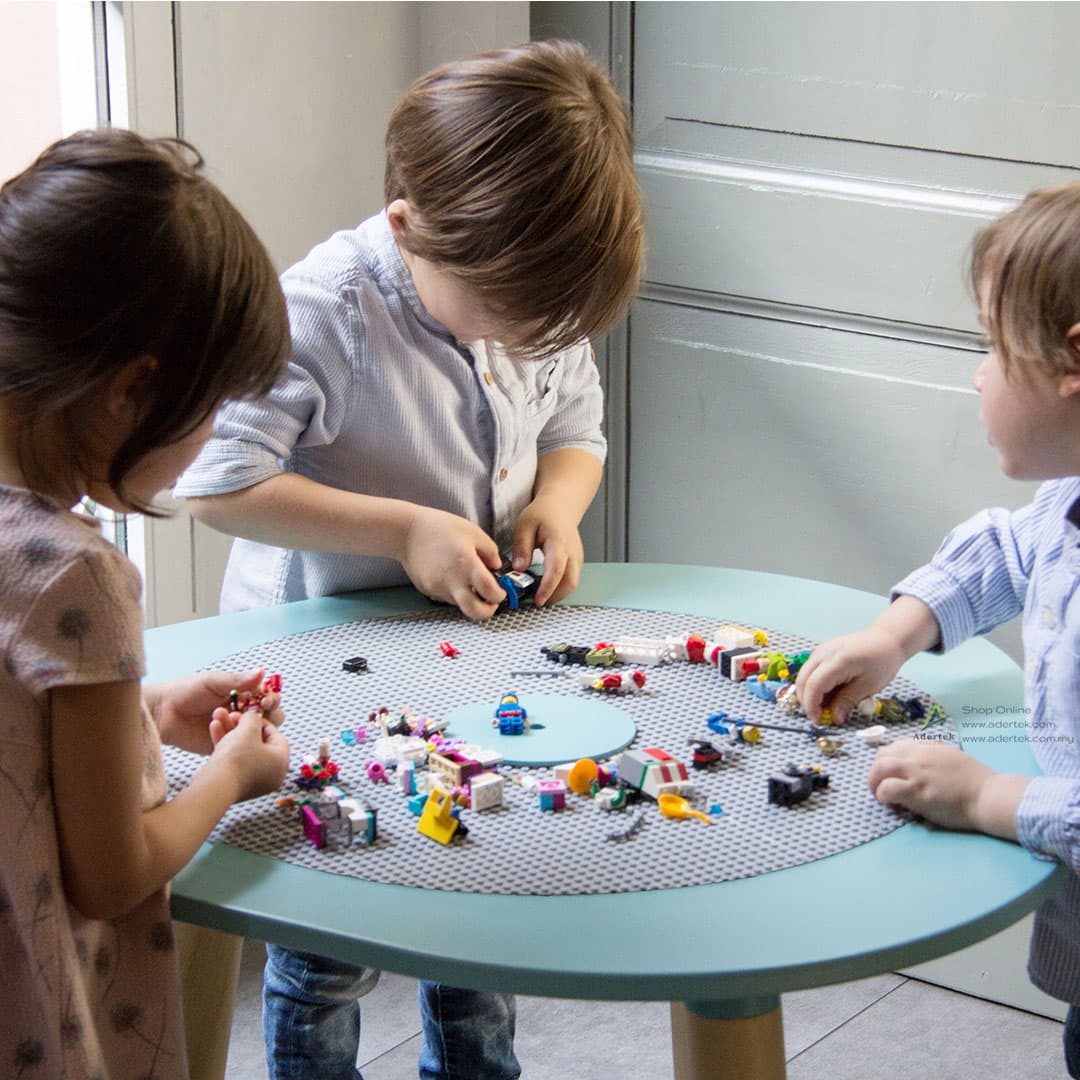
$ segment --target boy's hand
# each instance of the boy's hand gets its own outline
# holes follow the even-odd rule
[[[222,705],[234,688],[242,693],[257,691],[266,676],[262,668],[244,673],[215,671],[199,672],[168,682],[144,687],[144,697],[158,728],[162,741],[185,750],[206,755],[212,753],[214,742],[209,729],[212,719],[228,712]],[[261,700],[261,718],[276,727],[284,721],[284,714],[280,707],[280,694],[266,693]]]
[[[289,744],[279,730],[256,710],[229,714],[229,725],[216,718],[211,722],[210,729],[213,741],[212,760],[231,770],[235,776],[237,795],[234,801],[238,802],[278,790],[287,775],[289,763]]]
[[[823,707],[830,708],[835,724],[844,723],[853,707],[865,698],[875,694],[890,682],[907,658],[893,636],[871,625],[864,630],[834,638],[818,646],[800,670],[796,680],[796,693],[800,704],[814,723],[819,722]]]
[[[863,630],[827,641],[816,649],[797,675],[796,690],[799,702],[814,722],[820,721],[822,707],[830,707],[835,723],[844,723],[853,707],[888,684],[903,664],[918,652],[934,647],[940,641],[940,630],[935,616],[926,604],[910,595],[900,595]]]
[[[901,806],[938,825],[955,830],[978,831],[1016,840],[1015,813],[1030,778],[996,773],[957,747],[914,739],[905,739],[881,748],[875,758],[868,776],[870,789],[879,802]]]
[[[513,545],[512,558],[514,570],[527,570],[531,563],[534,550],[540,547],[544,556],[542,581],[533,599],[534,606],[541,607],[550,602],[554,603],[568,596],[577,587],[584,560],[584,551],[577,524],[557,498],[549,495],[536,497],[522,512],[516,524]]]
[[[494,541],[476,525],[456,515],[426,507],[417,507],[405,535],[404,549],[400,562],[416,588],[430,598],[455,604],[468,618],[489,619],[506,595],[492,574],[501,566],[500,554]]]

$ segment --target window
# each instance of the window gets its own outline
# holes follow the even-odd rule
[[[98,78],[98,71],[123,70],[123,36],[119,5],[44,1],[0,3],[0,99],[19,102],[19,108],[6,111],[4,140],[0,144],[0,178],[5,179],[23,170],[49,143],[78,130],[95,127],[110,115],[108,77]],[[127,532],[124,518],[86,501],[83,508],[101,519],[107,536],[127,551]],[[107,40],[120,42],[109,55]],[[118,104],[126,112],[126,93]]]
[[[61,136],[83,128],[98,126],[99,106],[95,59],[94,11],[91,3],[40,2],[0,3],[0,100],[19,103],[17,108],[5,108],[4,138],[0,144],[0,175],[5,179],[26,167],[43,148]]]

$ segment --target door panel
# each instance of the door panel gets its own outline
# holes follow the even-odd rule
[[[705,123],[1064,166],[1073,164],[1078,80],[1074,61],[1076,14],[1071,5],[1052,3],[855,3],[641,3],[636,5],[635,66],[643,77],[636,86],[635,109],[645,132],[661,117],[690,118]]]
[[[1010,205],[1003,200],[975,196],[946,202],[910,189],[771,168],[645,152],[639,153],[639,173],[648,203],[651,244],[648,274],[650,282],[873,316],[887,320],[975,328],[974,314],[963,280],[961,255],[970,241],[973,226],[988,221]],[[926,256],[928,251],[943,252],[940,258]]]
[[[643,299],[633,313],[635,364],[631,375],[629,468],[632,494],[628,524],[629,560],[730,565],[828,580],[878,592],[930,554],[953,524],[986,505],[1022,501],[1034,487],[1009,482],[992,468],[972,469],[972,463],[993,459],[980,424],[970,378],[979,356],[972,351]]]

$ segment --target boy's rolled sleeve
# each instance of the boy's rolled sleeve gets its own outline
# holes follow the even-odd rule
[[[1016,814],[1017,837],[1022,846],[1035,854],[1055,858],[1072,868],[1073,872],[1080,873],[1080,782],[1075,779],[1043,776],[1033,778],[1026,788]]]
[[[353,358],[359,355],[357,339],[358,323],[338,290],[313,279],[285,276],[282,281],[287,302],[293,351],[285,372],[265,398],[255,401],[227,401],[216,417],[213,436],[178,483],[174,493],[182,498],[229,493],[250,487],[283,472],[296,447],[327,446],[338,436],[350,399]]]
[[[581,449],[591,453],[603,463],[606,459],[607,445],[602,429],[603,421],[603,394],[592,349],[587,342],[567,351],[563,356],[564,368],[559,389],[559,404],[537,438],[537,457],[562,449]]]
[[[195,461],[185,472],[174,488],[174,494],[182,498],[218,495],[245,489],[279,474],[282,470],[279,458],[263,444],[238,440],[226,434],[232,425],[223,421],[223,415],[219,414],[214,435],[206,444]]]
[[[937,620],[941,631],[941,641],[935,652],[947,651],[973,636],[985,633],[1012,618],[1022,610],[1034,555],[1034,540],[1030,533],[1030,506],[1013,513],[998,508],[982,511],[950,532],[929,564],[911,573],[892,589],[890,599],[909,594],[927,604]]]
[[[976,622],[974,610],[965,592],[954,578],[931,563],[912,572],[891,590],[890,602],[902,595],[912,596],[926,604],[934,616],[939,626],[941,635],[939,644],[929,651],[940,653],[948,651],[974,635]]]

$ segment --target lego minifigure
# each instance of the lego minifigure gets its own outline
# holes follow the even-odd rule
[[[790,807],[805,801],[816,791],[827,789],[830,777],[818,766],[800,766],[793,763],[787,766],[782,774],[768,778],[768,802],[783,807]]]

